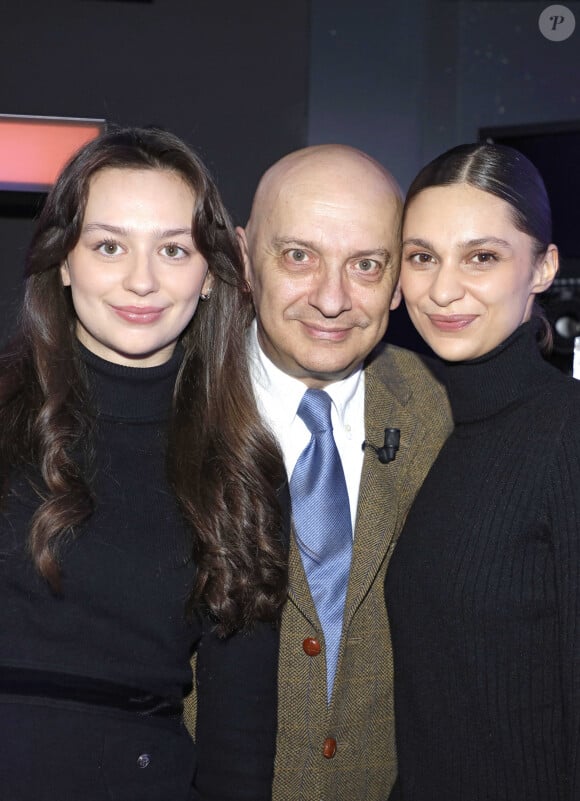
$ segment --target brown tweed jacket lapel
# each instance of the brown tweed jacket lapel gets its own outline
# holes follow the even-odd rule
[[[386,555],[396,544],[396,535],[401,529],[400,514],[406,515],[410,501],[416,493],[419,482],[409,472],[418,443],[414,442],[418,424],[416,409],[409,408],[410,392],[407,377],[400,375],[397,364],[388,360],[389,351],[378,362],[374,361],[365,369],[365,440],[378,446],[383,444],[385,427],[391,427],[400,429],[400,445],[395,460],[385,465],[380,463],[376,454],[370,447],[365,449],[355,528],[355,543],[345,609],[344,626],[346,630],[357,608],[371,586]],[[320,626],[294,534],[291,538],[289,558],[290,597],[309,622],[319,631]]]
[[[400,488],[407,470],[409,450],[417,420],[406,407],[410,393],[405,384],[394,383],[394,392],[370,366],[365,372],[365,423],[366,439],[373,444],[382,445],[385,427],[399,428],[401,432],[400,446],[394,461],[386,465],[381,464],[371,447],[366,449],[363,464],[355,531],[355,543],[345,610],[344,624],[346,628],[357,607],[371,585],[390,546],[394,544],[393,539],[399,508]],[[289,571],[291,579],[289,595],[301,612],[316,629],[321,629],[314,604],[309,588],[295,536],[291,536]]]
[[[365,421],[366,441],[378,446],[383,444],[385,427],[399,428],[400,432],[400,445],[395,460],[385,465],[380,463],[376,454],[371,448],[366,447],[359,493],[355,533],[355,545],[347,598],[344,626],[348,626],[353,614],[372,584],[386,553],[394,544],[394,533],[398,530],[397,521],[402,500],[406,494],[403,489],[409,465],[412,444],[417,424],[416,416],[406,407],[410,394],[406,386],[390,380],[388,385],[373,370],[372,366],[366,370],[365,405]]]
[[[314,602],[311,595],[307,578],[304,569],[294,530],[292,530],[289,552],[289,579],[290,581],[288,593],[290,598],[308,621],[316,630],[321,630]]]

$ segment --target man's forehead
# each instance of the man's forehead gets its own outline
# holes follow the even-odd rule
[[[342,233],[347,236],[366,231],[391,235],[398,218],[398,201],[391,192],[366,191],[359,187],[343,186],[323,186],[310,179],[281,186],[276,194],[271,196],[270,203],[264,205],[261,218],[255,221],[269,237],[300,237],[313,236],[324,237],[325,233]]]
[[[263,221],[277,222],[281,219],[294,222],[299,221],[331,225],[334,221],[355,224],[357,220],[363,221],[369,216],[375,221],[384,220],[387,224],[391,223],[396,214],[399,204],[396,197],[389,189],[379,185],[354,185],[346,181],[322,182],[313,176],[280,184],[270,195],[267,203],[262,204],[260,215]]]

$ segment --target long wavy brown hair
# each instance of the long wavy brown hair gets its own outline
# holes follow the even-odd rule
[[[259,620],[276,620],[286,593],[286,562],[277,492],[284,480],[283,463],[276,444],[259,418],[247,369],[245,334],[253,310],[233,227],[207,169],[180,139],[162,130],[127,128],[110,130],[83,147],[67,165],[48,196],[36,226],[27,257],[25,291],[17,337],[0,356],[0,474],[3,494],[14,469],[39,468],[44,484],[28,537],[30,555],[37,569],[55,592],[60,592],[59,543],[92,514],[93,502],[89,484],[76,455],[90,440],[90,414],[87,389],[75,334],[76,318],[68,287],[63,287],[59,268],[79,239],[92,176],[104,168],[166,169],[182,177],[195,193],[193,228],[196,245],[206,260],[213,278],[212,300],[200,305],[181,338],[184,355],[175,386],[167,454],[168,475],[192,534],[192,558],[197,571],[190,607],[206,606],[223,635]]]

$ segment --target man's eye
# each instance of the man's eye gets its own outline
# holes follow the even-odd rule
[[[378,263],[374,260],[366,258],[360,260],[357,265],[360,271],[365,272],[369,272],[374,270],[378,267]]]
[[[298,249],[294,249],[289,251],[289,255],[292,260],[296,262],[303,262],[307,259],[307,255],[305,251]]]

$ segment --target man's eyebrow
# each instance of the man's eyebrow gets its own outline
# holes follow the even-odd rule
[[[286,247],[303,248],[316,251],[319,248],[313,243],[305,240],[294,238],[277,237],[272,242],[273,246],[279,249]],[[349,258],[362,258],[374,256],[380,256],[387,260],[391,258],[391,251],[383,247],[377,247],[375,248],[368,248],[359,251],[355,251],[349,255]]]
[[[104,223],[96,222],[92,222],[83,226],[83,233],[89,233],[98,230],[103,230],[119,236],[129,236],[130,230],[121,226],[116,226]],[[193,236],[191,227],[185,228],[176,228],[163,230],[159,229],[153,229],[153,233],[155,237],[160,239],[173,237],[183,235]]]
[[[378,247],[376,248],[366,249],[361,251],[357,251],[352,254],[352,258],[362,258],[374,256],[382,256],[386,261],[392,256],[391,251],[382,247]]]
[[[280,248],[291,246],[298,248],[304,248],[309,249],[316,250],[316,246],[311,242],[297,238],[277,237],[272,240],[272,243],[275,247]]]

